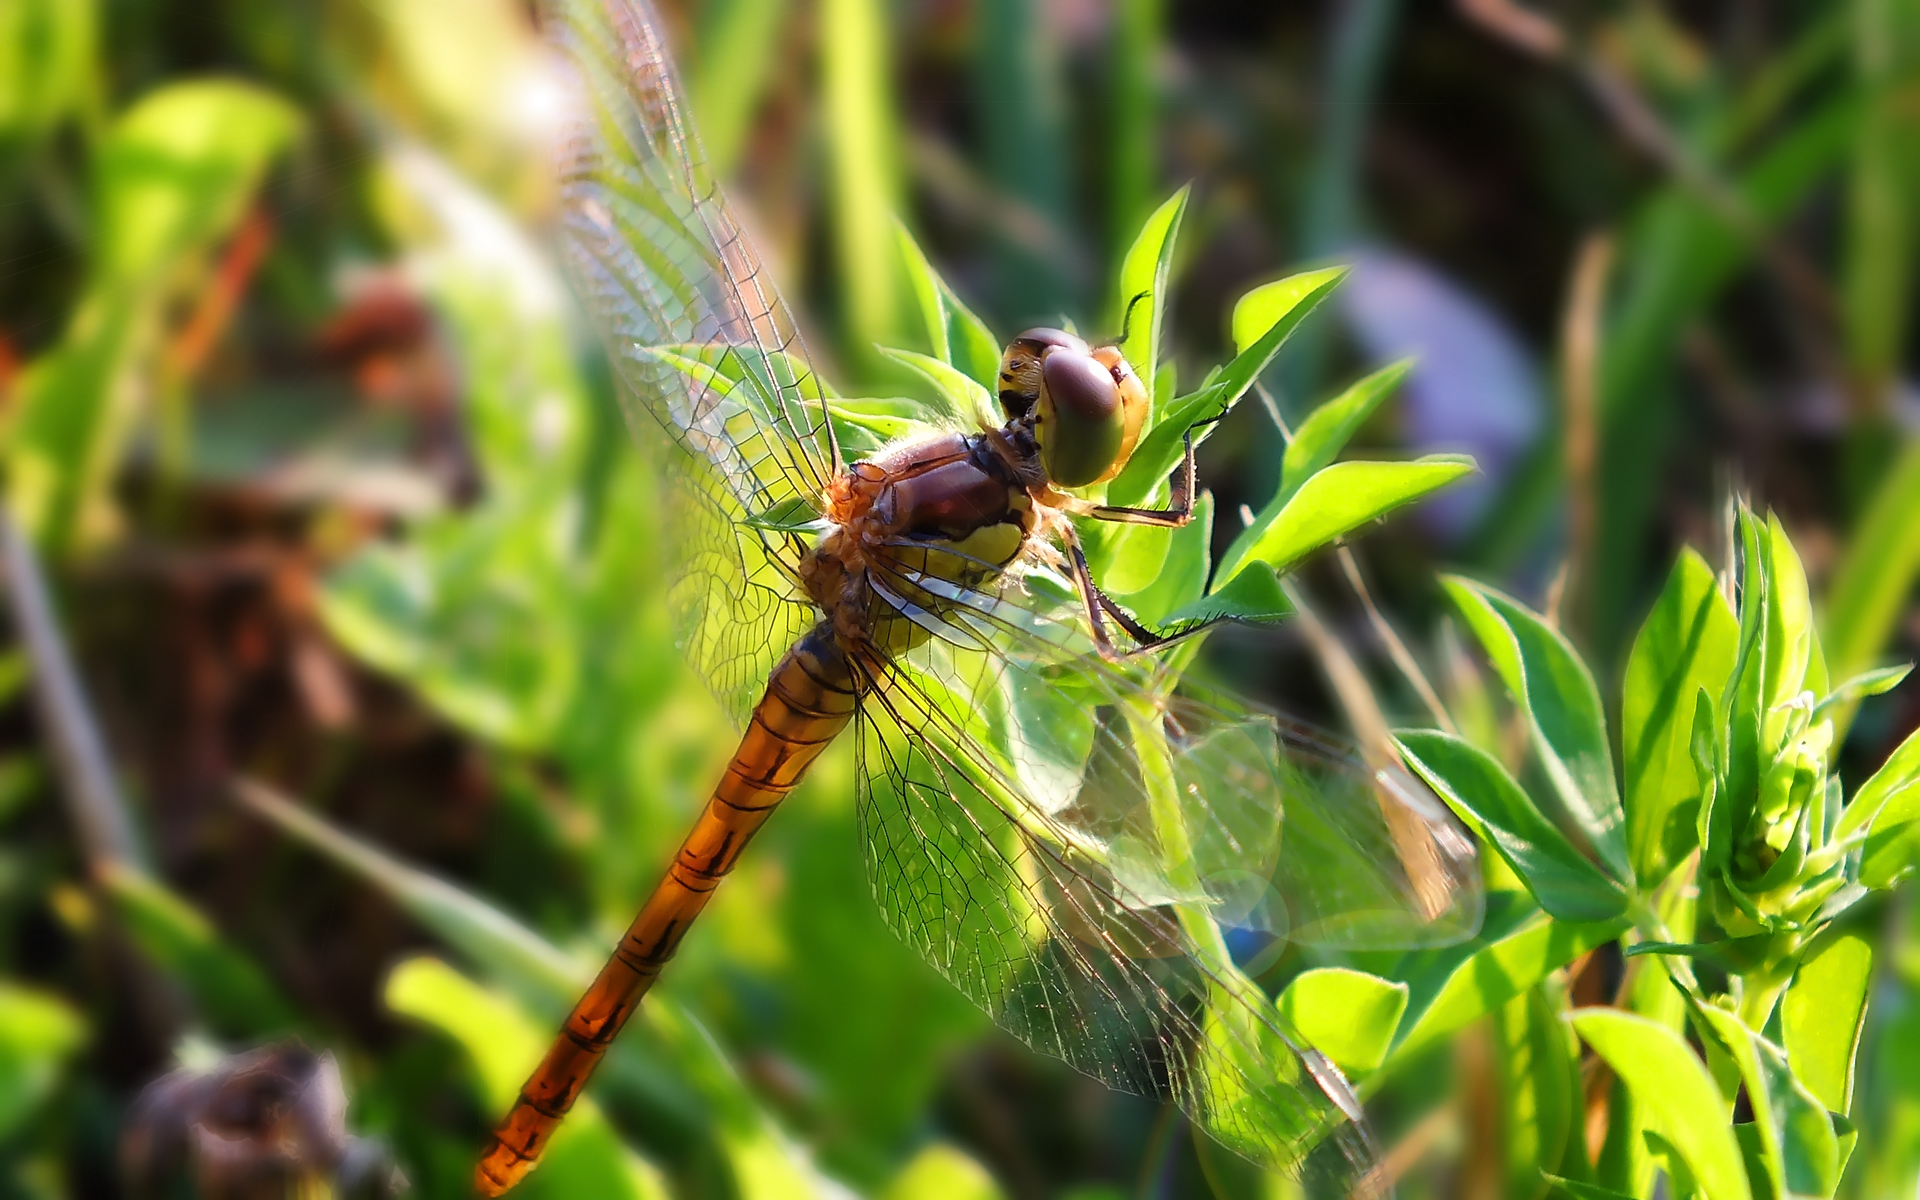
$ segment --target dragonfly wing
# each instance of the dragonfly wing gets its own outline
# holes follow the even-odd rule
[[[1272,1005],[1169,905],[1135,895],[1063,823],[1006,802],[1007,768],[952,731],[960,689],[932,690],[904,671],[877,682],[862,702],[857,746],[864,842],[876,897],[890,926],[1010,1033],[1117,1089],[1174,1102],[1218,1141],[1256,1161],[1314,1179],[1314,1195],[1369,1195],[1375,1156],[1346,1083],[1317,1052],[1290,1041]]]
[[[686,113],[658,20],[644,0],[547,0],[544,22],[558,58],[565,102],[559,157],[562,250],[572,281],[609,351],[631,423],[663,431],[678,451],[669,468],[680,552],[671,595],[688,658],[740,719],[791,639],[774,639],[811,623],[804,613],[776,615],[777,608],[805,605],[792,573],[806,542],[793,532],[770,527],[820,507],[821,491],[839,468],[838,449],[818,382],[794,323],[707,168]]]
[[[1400,949],[1455,943],[1477,931],[1484,906],[1475,843],[1431,791],[1397,766],[1370,766],[1349,746],[1313,728],[1185,681],[1170,689],[1150,656],[1117,665],[1097,656],[1078,597],[1067,582],[1036,570],[987,590],[954,583],[968,564],[944,562],[923,544],[879,560],[873,575],[876,590],[926,640],[896,663],[935,695],[957,690],[965,720],[951,732],[1010,765],[1018,802],[1049,811],[1062,808],[1061,791],[1073,793],[1071,823],[1097,839],[1131,828],[1125,847],[1137,844],[1148,798],[1131,777],[1143,769],[1138,736],[1119,728],[1117,714],[1155,709],[1171,755],[1175,796],[1216,921],[1246,944],[1292,942],[1350,949]],[[968,662],[998,663],[993,679],[976,666],[972,685],[944,679]]]

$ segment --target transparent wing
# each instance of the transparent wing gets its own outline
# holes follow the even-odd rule
[[[1365,1195],[1375,1155],[1347,1085],[1316,1051],[1292,1044],[1253,984],[1201,944],[1173,906],[1146,904],[1069,844],[1019,821],[983,782],[989,775],[962,749],[924,736],[926,696],[912,686],[880,686],[862,704],[857,743],[864,843],[877,900],[891,927],[1009,1033],[1115,1088],[1173,1102],[1220,1142],[1253,1160],[1316,1179],[1311,1195]]]
[[[794,323],[712,177],[690,126],[658,22],[645,0],[546,0],[545,26],[558,55],[565,105],[558,163],[562,197],[561,242],[570,275],[609,351],[631,421],[663,431],[679,451],[668,465],[678,549],[670,595],[686,654],[737,718],[743,719],[778,657],[811,621],[792,572],[806,544],[792,533],[753,527],[748,519],[820,508],[820,491],[839,468],[839,453],[820,387]]]
[[[1287,941],[1347,949],[1400,949],[1456,942],[1477,930],[1484,905],[1474,842],[1425,786],[1397,766],[1370,766],[1348,745],[1308,726],[1183,681],[1170,689],[1150,657],[1119,666],[1095,655],[1080,602],[1068,583],[1037,569],[992,588],[953,583],[970,565],[923,543],[901,543],[872,569],[880,621],[911,627],[918,644],[891,663],[924,693],[932,727],[1006,773],[1010,800],[1047,815],[1063,833],[1100,848],[1136,896],[1202,903],[1239,952],[1277,954]],[[1192,880],[1173,879],[1165,860],[1179,851],[1164,840],[1176,824],[1186,831]],[[1164,755],[1168,798],[1154,795],[1152,752]],[[1156,817],[1155,804],[1172,807],[1177,823]]]
[[[1373,772],[1335,742],[1261,711],[1166,680],[1152,659],[1119,666],[1097,658],[1068,585],[1037,570],[990,590],[953,583],[975,567],[922,543],[900,543],[874,568],[876,648],[863,668],[872,681],[860,728],[864,829],[875,892],[891,925],[1010,1032],[1113,1086],[1173,1100],[1220,1141],[1255,1160],[1315,1177],[1314,1195],[1367,1194],[1370,1154],[1351,1092],[1335,1070],[1285,1029],[1273,1005],[1245,973],[1292,941],[1355,947],[1401,947],[1459,940],[1477,928],[1482,903],[1472,842],[1433,798],[1402,772]]]

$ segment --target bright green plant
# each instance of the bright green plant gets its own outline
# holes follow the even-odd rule
[[[1854,699],[1896,686],[1908,669],[1879,670],[1836,684],[1829,680],[1800,562],[1779,522],[1742,509],[1737,522],[1739,572],[1718,580],[1697,553],[1684,552],[1633,646],[1622,695],[1622,774],[1615,774],[1606,721],[1592,675],[1554,625],[1491,587],[1451,577],[1445,587],[1510,695],[1529,736],[1530,768],[1517,780],[1493,748],[1439,730],[1400,730],[1397,741],[1409,762],[1504,862],[1561,942],[1483,993],[1488,1008],[1535,985],[1595,928],[1620,936],[1631,967],[1618,1006],[1567,1011],[1564,997],[1539,992],[1524,1020],[1548,1049],[1525,1074],[1578,1072],[1571,1043],[1538,1027],[1561,1016],[1615,1074],[1607,1143],[1598,1161],[1589,1163],[1565,1083],[1552,1105],[1506,1115],[1537,1130],[1550,1125],[1564,1149],[1515,1166],[1514,1194],[1539,1194],[1555,1178],[1574,1196],[1649,1195],[1656,1169],[1667,1174],[1671,1194],[1719,1198],[1834,1194],[1855,1138],[1848,1114],[1871,961],[1869,944],[1847,925],[1849,910],[1920,863],[1912,833],[1920,789],[1920,737],[1911,738],[1847,801],[1833,768],[1833,712]],[[1741,1094],[1753,1118],[1736,1126],[1730,1118]],[[1682,1036],[1690,1028],[1705,1061]]]

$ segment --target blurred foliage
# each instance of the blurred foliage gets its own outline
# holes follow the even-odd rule
[[[1920,165],[1920,5],[1910,0],[1295,5],[708,0],[667,7],[695,117],[832,378],[855,393],[967,405],[1005,330],[1073,318],[1090,336],[1119,333],[1134,293],[1154,294],[1125,343],[1167,418],[1246,396],[1204,447],[1200,515],[1188,533],[1105,532],[1091,547],[1111,591],[1158,619],[1207,602],[1271,616],[1285,600],[1176,586],[1206,562],[1284,566],[1372,687],[1320,686],[1324,652],[1297,628],[1221,634],[1197,669],[1310,717],[1448,724],[1401,738],[1488,844],[1489,914],[1474,940],[1402,956],[1289,956],[1260,982],[1361,1085],[1407,1196],[1648,1195],[1659,1170],[1671,1195],[1911,1195],[1920,1159],[1920,909],[1903,875],[1919,847],[1915,686],[1873,671],[1920,646],[1920,405],[1913,341]],[[732,746],[728,722],[677,658],[660,590],[655,465],[622,432],[608,378],[543,255],[549,102],[533,18],[517,1],[0,0],[0,463],[8,511],[37,544],[152,861],[100,863],[75,835],[57,742],[25,685],[30,646],[0,661],[0,1196],[123,1195],[114,1148],[143,1085],[288,1036],[336,1056],[352,1134],[380,1142],[419,1195],[461,1195],[486,1126],[660,868]],[[744,861],[533,1182],[553,1195],[1286,1196],[1165,1113],[1016,1049],[887,932],[867,897],[845,753],[826,758]],[[1441,696],[1433,706],[1319,544],[1462,472],[1465,452],[1486,472],[1473,496],[1391,522],[1357,548]],[[1180,453],[1174,419],[1109,491],[1121,503],[1151,495]],[[230,795],[235,774],[272,778],[303,804]],[[1612,247],[1584,292],[1571,281],[1590,233]]]

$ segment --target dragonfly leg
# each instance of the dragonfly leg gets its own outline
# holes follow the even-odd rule
[[[1191,518],[1196,482],[1196,473],[1193,431],[1220,419],[1217,415],[1197,422],[1184,434],[1184,455],[1172,478],[1171,503],[1167,508],[1159,509],[1100,505],[1087,510],[1086,515],[1098,520],[1176,528],[1186,525]]]
[[[1069,527],[1065,539],[1072,564],[1075,580],[1087,609],[1097,648],[1104,659],[1117,660],[1134,653],[1159,647],[1170,640],[1148,629],[1103,592],[1093,580],[1083,549]],[[1115,645],[1105,623],[1108,616],[1138,645],[1134,651],[1122,653]]]

